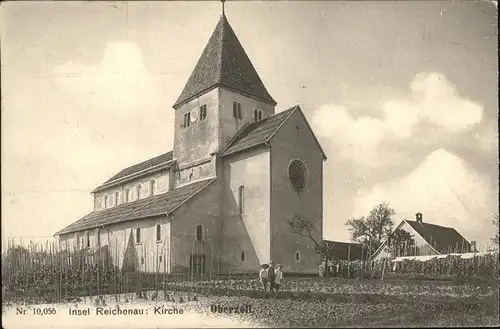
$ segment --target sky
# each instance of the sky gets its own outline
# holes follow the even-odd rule
[[[271,95],[277,100],[277,113],[299,103],[328,157],[324,165],[324,238],[346,242],[350,238],[344,222],[351,217],[367,215],[373,206],[386,201],[396,212],[395,223],[423,212],[424,221],[455,228],[468,239],[486,245],[493,234],[492,217],[498,210],[498,61],[496,4],[487,1],[323,2],[245,2],[227,1],[226,16]],[[173,145],[173,104],[184,86],[221,14],[221,2],[26,2],[1,2],[0,17],[1,57],[1,125],[2,237],[46,238],[94,209],[91,190],[125,167],[171,150]]]

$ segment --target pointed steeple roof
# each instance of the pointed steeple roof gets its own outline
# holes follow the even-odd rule
[[[257,98],[258,99],[276,105],[276,101],[271,96],[268,92],[229,23],[223,13],[205,48],[185,86],[179,97],[173,106],[173,108],[187,101],[216,86],[221,86],[239,93]]]

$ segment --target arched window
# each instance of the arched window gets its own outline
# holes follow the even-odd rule
[[[137,200],[140,199],[142,187],[142,184],[141,186],[140,184],[136,186],[136,198]]]
[[[130,200],[130,189],[127,188],[125,191],[124,202],[129,202]]]
[[[158,225],[156,227],[156,241],[161,241],[161,227],[162,226]]]
[[[140,228],[136,228],[136,243],[140,243],[141,241],[141,233]]]
[[[156,183],[154,179],[150,181],[150,196],[153,196],[155,193]]]
[[[301,255],[299,251],[296,251],[295,256],[295,258],[296,262],[300,262],[300,257]]]
[[[100,246],[101,246],[101,242],[100,229],[97,229],[97,245]]]
[[[240,257],[241,261],[244,261],[245,259],[245,254],[242,250]]]
[[[117,190],[115,193],[115,206],[119,205],[119,193]]]
[[[199,223],[196,227],[196,240],[199,241],[203,241],[203,226],[200,224]]]
[[[240,186],[238,190],[238,200],[239,212],[241,215],[244,211],[244,186]]]
[[[106,195],[108,194],[104,195],[103,200],[103,208],[108,208],[108,195]]]

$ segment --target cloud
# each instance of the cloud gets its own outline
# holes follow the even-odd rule
[[[370,164],[376,158],[377,146],[384,135],[384,122],[376,118],[367,116],[360,118],[354,118],[350,111],[344,106],[334,105],[325,105],[316,111],[312,119],[313,124],[317,133],[335,144],[341,159],[350,159],[357,163]]]
[[[498,124],[496,120],[491,120],[483,129],[474,134],[474,139],[475,143],[479,148],[479,149],[485,153],[490,153],[491,155],[495,154],[498,158]]]
[[[55,67],[54,72],[56,76],[55,81],[64,91],[77,95],[86,99],[90,106],[106,107],[108,111],[119,111],[121,115],[131,113],[139,107],[147,106],[147,100],[157,98],[159,93],[153,78],[147,70],[145,66],[142,51],[133,41],[115,41],[108,44],[105,49],[101,61],[98,65],[89,65],[79,62],[70,61]]]
[[[441,127],[449,132],[464,129],[481,122],[483,114],[483,109],[481,105],[459,95],[452,83],[446,79],[444,75],[437,73],[423,73],[417,75],[410,84],[412,93],[409,97],[410,101],[409,105],[415,107],[412,109],[405,109],[404,112],[418,113],[419,120],[426,120]]]
[[[483,115],[483,106],[459,95],[452,83],[439,73],[422,73],[415,76],[409,85],[410,92],[407,96],[389,98],[379,107],[372,110],[371,115],[357,115],[357,110],[338,104],[327,104],[322,106],[314,112],[312,119],[313,126],[320,136],[328,143],[332,143],[338,151],[341,160],[348,160],[359,165],[371,167],[387,162],[387,157],[406,160],[403,150],[400,150],[398,156],[394,157],[387,153],[381,152],[380,145],[409,140],[416,137],[421,140],[429,139],[429,144],[440,135],[447,136],[451,133],[460,133],[480,123]]]
[[[356,215],[366,215],[374,205],[383,202],[389,202],[391,206],[395,208],[399,219],[403,217],[413,219],[415,212],[422,212],[429,221],[435,224],[454,227],[471,239],[479,239],[486,240],[490,237],[481,232],[485,232],[483,224],[490,225],[487,219],[492,216],[491,210],[495,204],[492,187],[487,183],[488,179],[469,167],[463,159],[443,149],[439,149],[432,152],[412,171],[404,177],[377,184],[369,188],[365,188],[359,191],[355,199],[355,207]]]

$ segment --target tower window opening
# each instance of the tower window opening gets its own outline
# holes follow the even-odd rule
[[[207,113],[207,107],[206,105],[202,105],[200,108],[200,120],[202,120],[206,119]]]
[[[189,112],[185,114],[184,115],[184,122],[183,127],[186,128],[190,126],[190,112]]]

